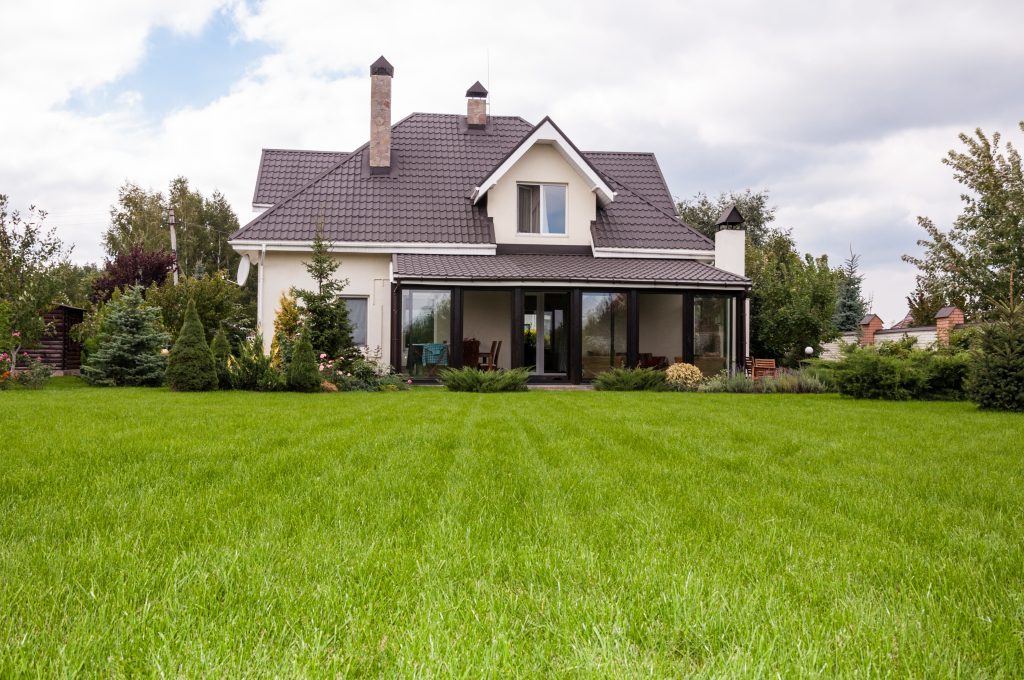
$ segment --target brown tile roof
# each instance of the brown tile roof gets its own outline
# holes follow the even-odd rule
[[[474,206],[469,198],[473,189],[535,128],[520,117],[492,116],[486,130],[469,130],[463,115],[414,113],[393,126],[391,174],[371,177],[367,169],[366,146],[349,153],[264,150],[254,202],[276,204],[234,234],[232,239],[312,241],[317,222],[323,221],[326,238],[333,241],[464,244],[494,244],[493,225],[483,202]],[[597,247],[714,249],[713,242],[678,220],[674,203],[653,153],[584,152],[585,156],[617,193],[615,201],[599,209],[591,233]]]
[[[253,204],[270,205],[277,204],[296,190],[308,184],[349,155],[345,152],[285,150],[286,149],[263,149],[253,200]]]
[[[717,284],[737,286],[749,285],[749,280],[700,262],[685,259],[599,258],[587,255],[550,254],[462,255],[400,254],[392,255],[395,279],[435,279],[578,281],[600,283],[630,283]]]

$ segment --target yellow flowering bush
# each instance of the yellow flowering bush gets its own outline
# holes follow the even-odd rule
[[[703,375],[699,368],[691,364],[685,363],[674,363],[666,369],[666,381],[672,389],[683,391],[694,391],[699,387],[703,379]]]

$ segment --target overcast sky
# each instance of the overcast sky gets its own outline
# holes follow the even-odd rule
[[[533,122],[549,114],[582,149],[656,151],[672,191],[677,197],[749,188],[770,190],[782,226],[793,228],[800,248],[840,261],[852,248],[862,256],[866,292],[887,324],[902,318],[915,270],[899,261],[922,234],[914,219],[924,214],[947,226],[959,210],[959,189],[940,160],[964,130],[999,130],[1022,147],[1017,121],[1024,119],[1024,2],[673,2],[489,3],[268,0],[257,3],[198,0],[29,2],[0,0],[0,188],[18,208],[34,203],[50,211],[49,221],[74,248],[77,261],[99,261],[103,255],[100,239],[118,188],[126,179],[161,191],[179,173],[206,194],[220,189],[246,223],[261,147],[351,150],[368,138],[368,65],[382,53],[395,65],[394,120],[414,111],[463,112],[465,89],[478,78],[490,89],[492,114],[518,114]]]

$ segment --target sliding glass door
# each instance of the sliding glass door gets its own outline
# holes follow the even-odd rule
[[[734,297],[721,295],[695,295],[693,305],[694,331],[694,363],[707,377],[732,368],[735,363],[735,353],[733,340],[734,308]]]
[[[407,372],[414,377],[435,375],[438,369],[449,365],[450,360],[451,330],[451,291],[445,290],[405,289],[402,293],[402,364]]]
[[[568,371],[568,337],[567,326],[568,294],[563,292],[528,292],[524,294],[523,307],[523,365],[534,365],[534,373],[538,375],[565,376]]]
[[[627,308],[628,300],[626,292],[594,292],[584,291],[581,296],[582,362],[582,378],[588,380],[611,368],[624,366],[626,362],[627,340]]]

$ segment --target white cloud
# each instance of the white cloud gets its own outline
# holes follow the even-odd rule
[[[396,119],[412,111],[462,111],[464,90],[477,78],[489,85],[493,112],[537,119],[550,113],[582,148],[656,150],[674,192],[681,196],[749,187],[771,189],[782,225],[792,226],[801,246],[840,259],[851,244],[862,256],[877,311],[888,321],[901,315],[914,270],[898,260],[918,239],[915,215],[927,214],[946,224],[958,211],[958,190],[939,160],[956,142],[955,133],[979,126],[1011,132],[1024,114],[1024,93],[1013,87],[1024,50],[1018,34],[1024,15],[1021,3],[768,3],[520,2],[513,8],[476,2],[355,4],[308,0],[265,0],[258,4],[196,0],[138,3],[112,0],[107,2],[26,3],[0,9],[0,25],[32,29],[6,32],[0,44],[0,100],[17,104],[0,108],[0,188],[18,205],[41,204],[83,260],[101,258],[100,237],[118,186],[126,179],[159,188],[181,173],[206,193],[219,187],[246,220],[260,147],[354,148],[366,140],[368,125],[368,64],[383,52],[395,66],[394,105]],[[242,39],[263,41],[272,51],[218,99],[202,107],[168,112],[155,121],[143,112],[138,98],[127,92],[99,116],[63,110],[69,97],[112,83],[140,65],[148,37],[157,26],[195,35],[224,6],[233,11]]]

